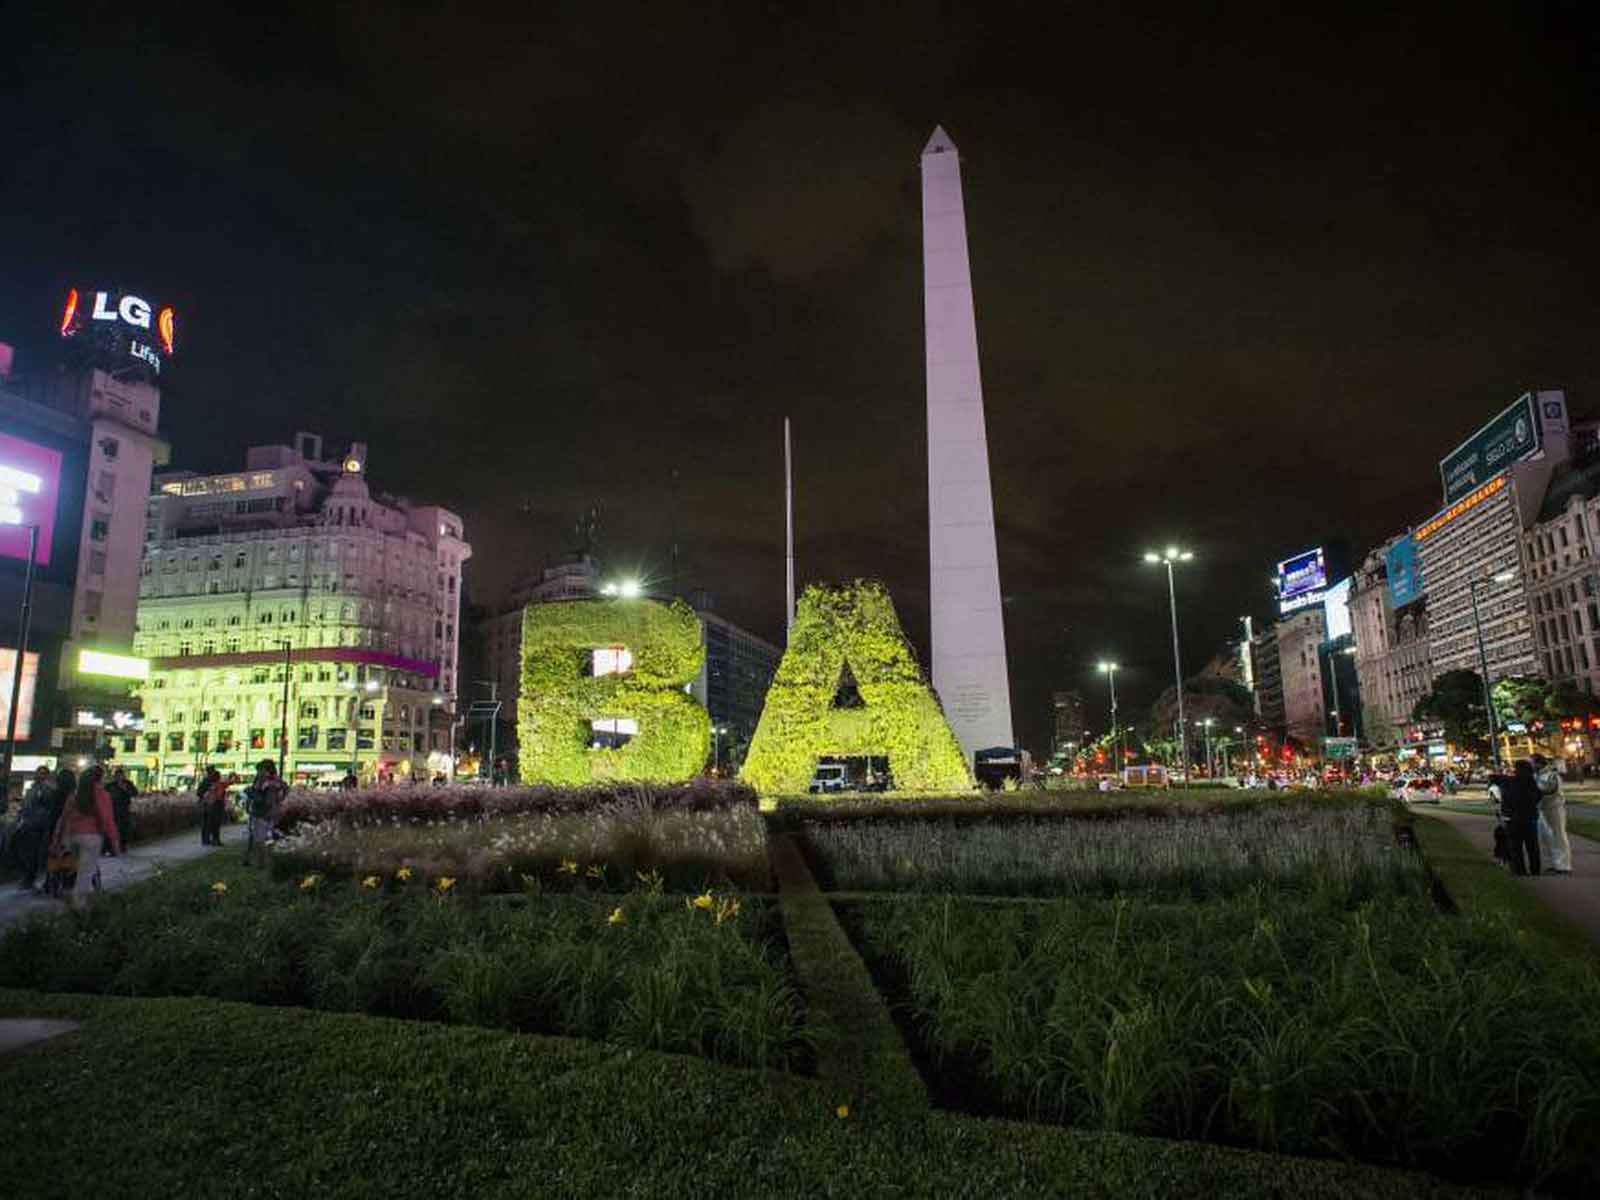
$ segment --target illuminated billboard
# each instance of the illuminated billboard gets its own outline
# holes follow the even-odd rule
[[[1323,549],[1319,547],[1279,562],[1277,572],[1279,606],[1280,614],[1286,614],[1319,602],[1327,590],[1328,582]]]
[[[1399,608],[1411,603],[1423,595],[1424,589],[1421,569],[1415,537],[1409,534],[1394,543],[1386,553],[1386,571],[1392,607]]]
[[[24,658],[16,726],[16,741],[21,742],[30,738],[36,684],[38,675],[39,658],[37,653],[29,651]],[[15,648],[0,648],[0,738],[9,726],[12,685],[17,656]]]
[[[1352,581],[1349,577],[1327,589],[1323,597],[1327,641],[1333,641],[1353,633],[1353,628],[1349,605]]]
[[[1444,505],[1449,505],[1514,463],[1531,456],[1541,450],[1543,427],[1540,413],[1536,411],[1533,393],[1525,393],[1441,461],[1440,468]],[[1553,421],[1565,426],[1564,402],[1556,401]]]
[[[107,367],[123,366],[129,357],[146,364],[156,373],[160,372],[166,358],[174,354],[177,333],[175,311],[171,305],[157,307],[137,295],[72,288],[66,297],[60,323],[60,334],[83,345]]]
[[[36,566],[49,566],[62,462],[61,452],[0,432],[0,556],[23,560],[27,559],[28,525],[38,525],[39,531],[34,557]]]

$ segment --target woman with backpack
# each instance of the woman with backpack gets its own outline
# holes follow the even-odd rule
[[[287,789],[279,777],[274,762],[264,758],[258,765],[256,779],[245,794],[248,828],[244,854],[244,865],[252,865],[258,857],[265,861],[267,843],[271,838],[279,806]],[[259,857],[255,851],[260,846]]]
[[[111,797],[101,783],[104,773],[103,767],[96,765],[82,773],[72,799],[64,806],[51,843],[58,851],[67,846],[72,847],[76,861],[76,882],[70,900],[73,909],[79,908],[91,891],[98,871],[103,837],[120,854],[122,846],[114,815]]]
[[[201,845],[222,846],[221,829],[223,822],[227,791],[227,786],[217,768],[209,767],[206,771],[200,796],[201,814]]]

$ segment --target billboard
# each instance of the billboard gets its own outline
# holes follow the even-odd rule
[[[0,556],[27,560],[28,533],[25,526],[38,525],[39,532],[34,555],[34,563],[42,568],[50,563],[62,461],[61,452],[0,431]]]
[[[19,744],[31,737],[31,725],[40,656],[31,650],[24,657],[16,726],[16,739]],[[9,723],[11,693],[17,656],[15,648],[0,648],[0,738],[4,738],[4,733]]]
[[[1332,641],[1354,633],[1349,606],[1352,579],[1347,578],[1327,589],[1323,597],[1325,613],[1326,640]]]
[[[100,365],[112,369],[125,366],[130,358],[148,365],[158,375],[165,360],[175,352],[176,332],[175,310],[170,305],[158,307],[135,295],[102,290],[96,291],[71,288],[66,298],[60,323],[60,335],[84,346]]]
[[[1542,428],[1532,393],[1525,393],[1439,463],[1444,500],[1446,507],[1509,466],[1538,452],[1542,446]],[[1561,407],[1564,422],[1564,403]]]
[[[1392,607],[1398,609],[1420,598],[1425,593],[1416,540],[1413,535],[1408,534],[1395,542],[1386,553],[1385,562]]]
[[[1328,584],[1323,548],[1319,547],[1279,562],[1277,571],[1279,608],[1281,615],[1309,606],[1320,600]]]

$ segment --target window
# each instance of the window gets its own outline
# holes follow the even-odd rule
[[[200,726],[205,726],[210,724],[211,716],[211,711],[202,709],[197,714],[195,723]]]
[[[247,563],[247,554],[243,551],[239,551],[235,553],[234,562],[234,568],[241,569],[245,567]]]
[[[356,748],[359,750],[370,750],[374,748],[374,734],[372,730],[368,729],[359,729],[356,733]]]
[[[314,726],[303,726],[298,731],[297,748],[303,750],[316,749],[318,740],[318,729]]]
[[[342,728],[329,728],[326,733],[328,751],[341,751],[345,749],[347,744],[347,731]]]
[[[360,709],[360,718],[365,721],[371,721],[375,719],[376,715],[375,706],[371,704],[363,704]]]
[[[216,741],[216,749],[218,753],[225,753],[232,750],[234,743],[234,739],[231,731],[218,731]]]
[[[108,437],[101,440],[99,446],[103,456],[109,460],[117,460],[120,448],[118,440],[114,438]]]
[[[319,705],[313,702],[303,702],[300,707],[300,715],[302,719],[316,721],[319,717]]]
[[[159,750],[160,740],[159,734],[153,733],[144,734],[144,748],[147,753],[155,753]]]
[[[180,752],[184,750],[184,744],[185,740],[183,732],[179,731],[171,732],[167,735],[167,747],[170,752]]]
[[[265,730],[261,728],[253,728],[249,731],[250,749],[255,750],[260,750],[265,749],[266,744],[265,737]]]
[[[101,614],[103,597],[101,592],[96,590],[86,590],[84,594],[84,616],[86,621],[92,622],[97,621]]]
[[[207,732],[203,731],[197,731],[194,736],[194,747],[197,752],[202,754],[207,752],[209,747],[209,736]]]
[[[108,540],[109,533],[109,514],[95,515],[91,520],[90,535],[91,541],[102,543]],[[175,560],[173,560],[173,569],[175,569]]]
[[[105,575],[107,559],[105,552],[97,550],[91,550],[89,557],[89,569],[92,575]]]

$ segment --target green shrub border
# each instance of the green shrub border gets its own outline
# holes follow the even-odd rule
[[[51,1099],[8,1108],[6,1179],[17,1195],[311,1195],[369,1200],[503,1196],[791,1197],[897,1195],[1145,1197],[1331,1200],[1474,1196],[1418,1174],[1206,1145],[966,1117],[944,1112],[838,1111],[834,1087],[797,1077],[723,1067],[688,1056],[631,1051],[576,1041],[344,1014],[308,1013],[202,999],[142,1000],[0,991],[0,1016],[68,1018],[83,1028],[0,1058],[0,1086],[7,1096]],[[63,1112],[74,1114],[73,1137],[60,1136]]]
[[[769,853],[777,880],[791,963],[807,1001],[807,1021],[817,1055],[817,1077],[860,1104],[912,1111],[928,1107],[926,1088],[892,1017],[865,964],[812,875],[795,838],[781,834],[769,842]]]

